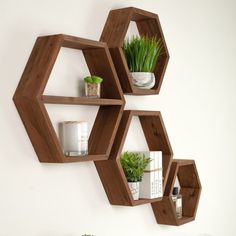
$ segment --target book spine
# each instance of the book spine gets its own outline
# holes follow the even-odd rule
[[[163,176],[162,163],[162,152],[158,151],[156,156],[157,166],[157,193],[158,197],[162,197],[163,195],[163,179],[162,174]]]

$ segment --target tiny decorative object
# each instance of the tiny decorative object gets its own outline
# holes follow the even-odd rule
[[[84,78],[85,84],[85,93],[86,97],[96,98],[100,98],[101,94],[101,84],[103,80],[101,77],[97,76],[88,76]]]
[[[65,156],[83,156],[88,154],[88,123],[86,122],[72,121],[66,121],[61,123],[61,139],[64,152]]]
[[[137,36],[134,36],[130,39],[126,39],[124,45],[124,52],[129,69],[131,73],[132,81],[135,86],[144,89],[148,89],[152,88],[155,84],[155,76],[153,71],[157,62],[159,58],[162,53],[163,47],[161,39],[156,40],[156,38],[141,37]]]
[[[176,217],[179,218],[177,219],[182,218],[182,195],[179,194],[179,192],[178,187],[174,187],[173,190],[172,195],[172,199],[174,203],[176,212]]]
[[[128,182],[128,184],[134,200],[138,200],[139,198],[139,184],[141,181],[146,167],[149,163],[151,161],[150,158],[146,158],[145,155],[135,152],[129,152],[125,151],[121,156],[120,161],[121,159],[121,164]]]

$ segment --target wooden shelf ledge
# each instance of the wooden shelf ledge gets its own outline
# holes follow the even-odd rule
[[[124,102],[122,100],[116,99],[98,98],[77,97],[56,96],[44,95],[42,96],[42,100],[44,103],[51,104],[62,104],[77,105],[81,105],[102,106],[119,105],[123,105]]]
[[[155,202],[160,201],[162,200],[162,196],[161,198],[146,199],[142,199],[136,200],[133,201],[133,206],[141,205]]]
[[[92,161],[98,161],[105,160],[107,159],[107,155],[87,155],[83,156],[65,156],[64,161],[66,163],[77,162]]]

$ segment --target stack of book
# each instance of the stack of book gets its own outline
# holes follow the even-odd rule
[[[152,199],[155,198],[163,197],[163,184],[162,157],[162,152],[160,151],[152,151],[148,152],[138,152],[143,154],[147,157],[151,159],[151,161],[144,171],[144,174],[142,180],[140,184],[140,198]]]

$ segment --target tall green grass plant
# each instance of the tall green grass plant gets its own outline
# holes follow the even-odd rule
[[[156,38],[141,37],[137,36],[133,36],[132,38],[129,38],[125,40],[123,49],[127,62],[130,72],[153,72],[154,69],[159,58],[163,51],[163,45],[161,39],[156,40]]]

